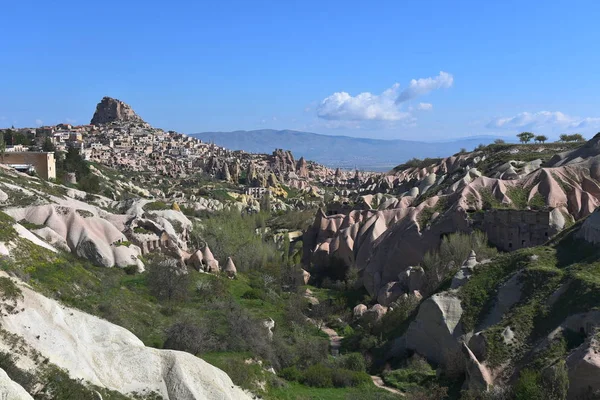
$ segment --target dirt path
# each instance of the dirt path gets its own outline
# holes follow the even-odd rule
[[[329,338],[331,354],[335,357],[339,355],[339,351],[343,337],[339,336],[336,331],[325,325],[321,326],[321,331],[325,333]],[[372,374],[371,378],[373,382],[376,386],[389,392],[397,395],[404,396],[404,394],[398,390],[387,386],[385,384],[381,377],[373,375]]]
[[[373,382],[376,386],[389,392],[392,393],[402,396],[404,396],[404,394],[398,390],[390,387],[386,386],[381,377],[372,375],[371,378]]]
[[[327,334],[329,338],[331,352],[334,357],[339,355],[339,351],[343,337],[339,336],[336,331],[326,326],[322,326],[321,331]]]

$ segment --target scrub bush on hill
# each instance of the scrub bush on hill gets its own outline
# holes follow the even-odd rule
[[[461,233],[451,234],[444,237],[438,249],[433,251],[426,252],[420,265],[425,269],[427,286],[422,294],[426,296],[434,291],[446,279],[453,275],[468,257],[471,251],[475,251],[479,260],[491,258],[497,254],[497,249],[488,246],[487,234],[479,231],[475,231],[471,234]]]
[[[205,242],[222,265],[226,262],[227,257],[232,257],[239,273],[259,269],[271,265],[278,265],[281,261],[281,253],[275,243],[264,240],[261,234],[257,234],[257,229],[264,228],[266,216],[261,214],[243,215],[236,211],[228,211],[220,213],[216,213],[205,219],[194,228],[192,242]]]
[[[308,386],[319,388],[330,388],[334,387],[338,388],[353,387],[372,386],[373,384],[370,376],[363,371],[355,371],[341,367],[339,362],[332,362],[315,364],[309,367],[305,370],[300,370],[294,366],[285,369],[281,371],[281,376],[289,381],[293,381],[300,382]]]

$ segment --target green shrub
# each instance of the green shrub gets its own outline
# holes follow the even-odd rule
[[[384,382],[388,385],[396,388],[402,391],[407,392],[420,388],[429,386],[434,383],[436,377],[436,373],[424,358],[413,356],[407,363],[407,365],[403,368],[390,371],[384,373],[383,378]]]
[[[354,329],[348,324],[344,326],[341,332],[342,337],[350,336],[354,334]]]
[[[266,297],[264,292],[258,289],[251,289],[247,291],[241,296],[241,297],[245,299],[259,299],[264,300]]]
[[[29,222],[25,220],[22,220],[18,223],[27,229],[30,230],[34,230],[41,229],[45,227],[45,225],[40,225],[32,223]]]
[[[2,300],[5,301],[9,300],[14,301],[22,298],[22,291],[10,278],[6,277],[0,277],[0,295]]]
[[[123,268],[124,272],[128,275],[135,275],[138,271],[138,266],[136,265],[130,265]]]
[[[544,400],[566,400],[569,386],[568,370],[564,360],[560,360],[558,363],[543,371],[541,378],[541,384],[544,390]]]
[[[139,234],[153,234],[154,232],[143,227],[134,227],[133,232]]]
[[[308,386],[323,388],[333,387],[332,369],[329,368],[322,364],[311,365],[303,374],[302,383]]]
[[[354,372],[346,369],[336,368],[331,370],[331,377],[334,388],[335,387],[341,388],[354,386],[353,378]]]
[[[519,379],[514,388],[514,395],[515,400],[545,400],[544,393],[541,385],[541,376],[539,372],[531,370],[522,370]]]
[[[303,377],[303,376],[302,372],[298,370],[296,366],[293,366],[282,369],[278,375],[280,376],[288,381],[298,382],[302,381]]]
[[[338,365],[342,368],[347,369],[351,371],[362,372],[366,372],[366,365],[364,357],[359,353],[352,353],[345,355],[338,358]]]
[[[153,211],[166,210],[171,208],[165,202],[161,201],[155,201],[153,202],[147,203],[143,208],[148,211]]]
[[[438,249],[426,253],[422,259],[421,264],[427,276],[426,282],[427,282],[422,294],[426,295],[437,289],[441,282],[453,275],[467,258],[472,250],[476,253],[479,260],[491,258],[497,254],[497,250],[495,248],[488,246],[488,242],[487,235],[480,231],[475,231],[469,234],[463,233],[457,233],[448,235],[443,238]]]
[[[508,208],[508,206],[502,203],[498,200],[490,189],[486,188],[481,188],[479,192],[482,202],[482,207],[484,210],[495,209]]]

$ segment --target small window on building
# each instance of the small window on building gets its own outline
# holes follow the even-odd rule
[[[522,240],[522,246],[526,245],[525,244],[525,240]]]
[[[548,232],[545,232],[545,237],[548,237]]]
[[[512,247],[512,243],[511,244],[510,241],[508,246],[510,250]]]

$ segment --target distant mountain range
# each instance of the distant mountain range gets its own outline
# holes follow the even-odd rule
[[[386,171],[412,158],[443,157],[455,154],[463,148],[470,150],[480,144],[488,144],[494,141],[496,137],[486,136],[468,137],[445,142],[426,142],[402,140],[388,140],[359,138],[344,136],[333,136],[289,130],[279,130],[266,129],[262,130],[223,132],[208,132],[196,133],[191,135],[205,142],[211,142],[230,149],[258,153],[269,153],[278,148],[292,151],[296,158],[303,156],[307,159],[332,167],[338,167],[348,169],[357,168],[362,170],[379,171]]]

